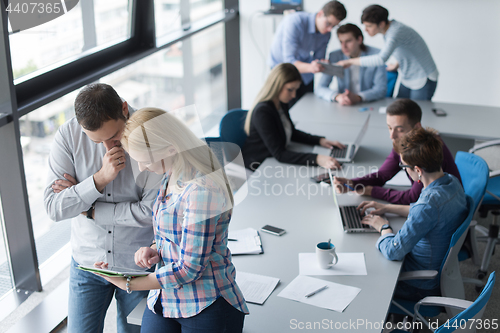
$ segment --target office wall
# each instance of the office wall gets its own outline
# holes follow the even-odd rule
[[[355,23],[363,29],[360,20],[362,10],[370,4],[377,3],[389,9],[390,17],[400,21],[414,28],[426,41],[436,62],[440,75],[437,89],[433,99],[435,101],[494,106],[500,106],[500,0],[359,0],[353,1],[341,0],[346,7],[348,14],[343,23]],[[244,108],[249,108],[269,72],[266,62],[275,29],[283,16],[264,16],[258,12],[269,9],[270,0],[240,0],[242,77],[242,103]],[[317,12],[327,0],[304,0],[306,12]],[[377,47],[383,46],[383,39],[381,35],[370,37],[365,32],[365,43]],[[339,44],[334,30],[328,49],[330,51],[338,48]]]

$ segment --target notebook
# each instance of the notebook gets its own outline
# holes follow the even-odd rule
[[[334,204],[338,209],[340,213],[343,228],[346,233],[363,233],[370,232],[368,233],[378,232],[376,229],[368,225],[361,223],[361,221],[366,213],[362,214],[358,209],[357,211],[357,206],[339,206],[336,193],[335,186],[332,185]],[[331,171],[329,168],[329,175],[331,183],[333,184],[333,176]]]

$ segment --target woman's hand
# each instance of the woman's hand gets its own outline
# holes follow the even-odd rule
[[[158,252],[150,247],[142,247],[138,250],[137,250],[134,257],[136,265],[142,268],[151,268],[151,266],[159,262],[160,258]]]
[[[364,217],[361,222],[364,224],[370,225],[371,226],[377,230],[379,232],[384,224],[389,224],[389,222],[385,219],[379,216],[369,214]]]
[[[345,147],[345,145],[344,145],[338,141],[335,141],[329,140],[325,138],[321,138],[319,142],[319,144],[323,147],[331,149],[331,148],[336,147],[340,149],[344,149]]]
[[[343,60],[339,61],[336,63],[334,64],[336,65],[344,67],[342,68],[347,68],[351,66],[352,64],[351,59],[346,59],[348,60]]]
[[[388,211],[387,206],[389,205],[380,203],[373,201],[363,201],[357,208],[357,209],[362,211],[361,212],[363,215],[367,209],[370,208],[375,208],[374,210],[370,212],[370,214],[381,215],[387,212]]]
[[[386,66],[386,70],[390,72],[395,71],[399,68],[399,63],[397,62],[393,63],[391,63]]]
[[[341,164],[334,158],[330,156],[322,155],[318,154],[316,158],[316,163],[320,166],[327,169],[334,169],[336,170],[341,169]]]
[[[99,276],[123,290],[126,290],[126,282],[127,284],[126,278],[122,277],[111,277],[98,273],[95,272],[93,273]],[[99,262],[95,262],[94,265],[95,268],[103,269],[107,269],[109,264],[102,261]]]

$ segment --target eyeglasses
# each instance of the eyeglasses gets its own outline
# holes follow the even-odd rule
[[[399,167],[403,169],[406,168],[414,169],[413,168],[413,167],[409,165],[404,165],[406,164],[399,163]]]

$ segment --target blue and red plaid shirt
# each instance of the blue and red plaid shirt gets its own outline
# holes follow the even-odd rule
[[[154,313],[154,305],[160,296],[163,309],[163,316],[170,318],[185,318],[194,316],[213,303],[218,297],[222,297],[230,304],[243,313],[249,313],[242,293],[235,281],[235,269],[231,261],[231,254],[227,246],[228,228],[231,217],[231,206],[226,203],[226,198],[220,188],[208,177],[199,177],[196,183],[179,183],[184,186],[182,193],[165,194],[168,176],[162,180],[161,188],[153,207],[153,219],[156,244],[161,259],[156,268],[156,276],[162,288],[161,290],[151,290],[148,297],[148,306]]]

